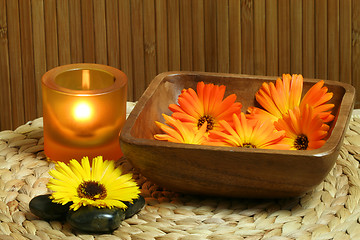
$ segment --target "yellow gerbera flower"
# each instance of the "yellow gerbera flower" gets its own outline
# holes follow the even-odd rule
[[[174,104],[169,104],[169,109],[173,112],[172,117],[178,119],[182,122],[187,122],[192,123],[199,128],[207,121],[207,132],[214,129],[219,130],[219,121],[222,120],[232,123],[232,113],[240,114],[242,105],[241,103],[235,102],[236,98],[235,94],[230,95],[223,100],[226,87],[223,85],[219,86],[212,84],[206,84],[200,81],[197,85],[197,93],[191,88],[187,89],[183,89],[178,98],[178,105]]]
[[[207,141],[207,135],[206,131],[207,127],[206,121],[199,129],[192,124],[187,122],[184,123],[179,120],[167,115],[163,114],[167,125],[156,121],[157,126],[163,130],[167,134],[158,134],[154,135],[154,139],[160,140],[179,143],[196,144],[205,144]]]
[[[331,114],[331,110],[334,106],[334,104],[325,104],[331,99],[333,95],[332,93],[328,93],[328,88],[323,87],[325,81],[320,81],[310,88],[303,98],[301,98],[303,87],[303,79],[302,75],[295,75],[283,74],[283,79],[277,78],[275,86],[272,82],[263,84],[255,96],[257,101],[265,110],[254,107],[249,107],[248,110],[249,114],[246,116],[250,119],[255,119],[262,120],[270,118],[273,121],[277,121],[283,114],[287,114],[289,110],[298,107],[302,108],[307,104],[314,108],[314,114],[319,114],[320,118],[325,122],[331,121],[335,117]]]
[[[328,129],[329,131],[329,126],[323,122],[318,115],[316,115],[314,110],[310,105],[305,105],[301,110],[298,106],[291,110],[280,119],[274,123],[276,129],[280,130],[284,130],[286,134],[286,138],[284,140],[290,147],[291,150],[310,150],[319,148],[324,145],[325,141],[324,139],[327,135]]]
[[[123,175],[120,169],[115,167],[114,161],[103,161],[102,156],[100,156],[93,159],[91,167],[87,156],[81,160],[81,165],[77,160],[73,159],[67,164],[58,161],[54,169],[49,171],[49,173],[53,178],[49,180],[47,187],[53,191],[51,197],[53,201],[64,205],[72,201],[71,210],[76,211],[79,207],[89,205],[101,208],[111,208],[113,207],[124,208],[128,207],[121,201],[133,202],[133,199],[137,199],[140,192],[136,183],[132,178],[132,174],[127,174]]]
[[[212,131],[209,135],[209,139],[215,139],[217,142],[212,143],[211,145],[230,146],[249,148],[276,149],[289,149],[289,146],[282,142],[285,136],[285,131],[276,131],[272,122],[268,120],[263,122],[257,121],[250,121],[246,118],[244,113],[241,113],[240,118],[234,113],[233,116],[234,127],[225,121],[221,119],[219,122],[225,130],[224,132],[220,131]]]

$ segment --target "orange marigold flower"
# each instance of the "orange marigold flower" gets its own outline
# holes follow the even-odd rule
[[[332,104],[325,104],[331,99],[333,95],[332,93],[328,93],[328,88],[323,87],[325,81],[320,81],[310,88],[301,101],[301,97],[303,88],[303,79],[302,75],[295,75],[283,74],[283,79],[277,78],[275,86],[273,82],[263,84],[255,96],[257,101],[265,110],[260,109],[256,107],[249,107],[247,117],[250,119],[254,119],[263,120],[269,118],[273,121],[277,121],[283,114],[287,114],[289,110],[298,107],[302,108],[307,104],[314,108],[314,114],[319,114],[320,118],[325,122],[331,121],[334,117],[331,113],[331,109],[335,106]]]
[[[286,134],[286,138],[284,140],[290,147],[291,150],[310,150],[319,148],[324,145],[325,141],[324,139],[327,135],[329,128],[328,124],[324,124],[323,120],[319,117],[311,106],[306,105],[301,109],[298,107],[296,107],[292,110],[290,109],[288,113],[274,123],[276,129],[280,130],[284,130]]]
[[[242,106],[242,103],[236,102],[236,94],[231,94],[223,100],[226,87],[223,85],[219,86],[212,84],[206,84],[200,81],[197,85],[197,93],[191,88],[187,89],[183,89],[178,98],[178,105],[174,104],[169,104],[169,109],[173,112],[172,117],[178,119],[182,122],[192,123],[199,128],[207,121],[207,132],[214,129],[219,130],[220,128],[219,121],[224,120],[231,123],[233,114],[240,114]]]
[[[209,143],[212,145],[223,146],[231,146],[247,148],[277,149],[281,149],[288,150],[290,146],[282,142],[285,136],[285,131],[276,131],[272,122],[268,120],[263,122],[257,121],[250,121],[246,118],[244,113],[241,113],[240,118],[234,113],[233,116],[234,127],[225,121],[221,119],[219,122],[226,131],[211,131],[209,135],[209,139],[213,139],[218,142]]]
[[[206,131],[207,123],[205,122],[200,128],[194,127],[194,125],[190,123],[185,123],[168,115],[162,114],[166,121],[166,125],[162,123],[156,121],[157,126],[163,130],[166,134],[157,134],[153,137],[158,140],[173,142],[179,143],[196,144],[203,144],[207,142],[208,137]]]

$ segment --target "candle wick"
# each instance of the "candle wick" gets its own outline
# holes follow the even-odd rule
[[[89,90],[90,88],[90,70],[83,70],[82,73],[82,89],[85,90]]]

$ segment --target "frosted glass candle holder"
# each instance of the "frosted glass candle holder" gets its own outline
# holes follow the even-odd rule
[[[87,156],[91,159],[100,155],[109,160],[118,160],[122,155],[119,142],[119,135],[126,119],[127,83],[127,77],[123,72],[113,67],[97,64],[71,64],[57,67],[49,71],[43,75],[42,81],[44,135],[44,150],[48,159],[52,161],[60,161],[67,162],[72,159],[80,160],[82,157]]]

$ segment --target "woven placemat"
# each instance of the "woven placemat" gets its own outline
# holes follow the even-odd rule
[[[352,118],[338,159],[334,167],[323,182],[315,189],[299,198],[271,200],[229,199],[192,196],[175,193],[163,189],[153,184],[134,171],[134,177],[141,187],[142,194],[146,200],[146,204],[140,213],[122,222],[121,227],[111,234],[91,235],[73,230],[67,223],[55,221],[47,222],[39,219],[29,211],[29,201],[35,196],[48,193],[46,185],[49,178],[48,171],[55,164],[47,162],[43,150],[42,117],[19,127],[14,131],[0,131],[0,239],[67,239],[71,240],[90,239],[144,239],[170,240],[227,239],[360,239],[360,208],[359,204],[360,196],[359,160],[360,156],[360,115]],[[126,171],[133,171],[132,167],[124,158],[117,162]]]

